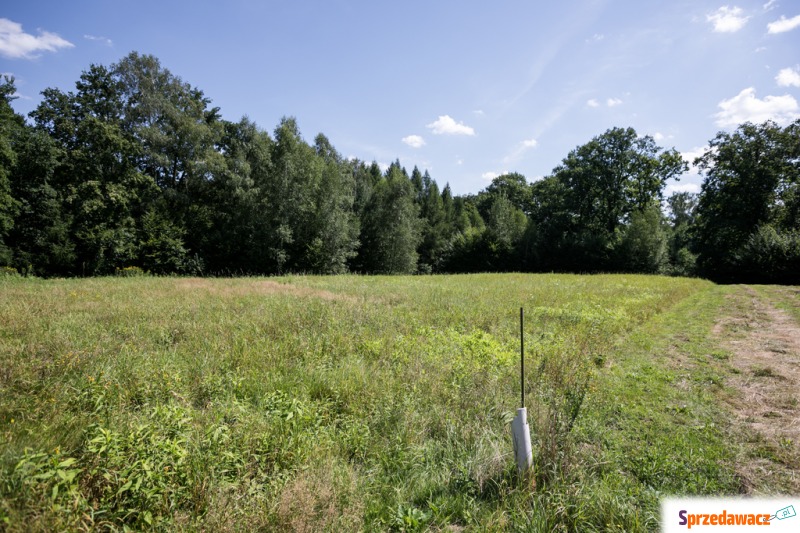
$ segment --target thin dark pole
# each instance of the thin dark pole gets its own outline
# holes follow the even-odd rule
[[[523,307],[520,307],[520,336],[521,368],[520,382],[521,384],[521,408],[525,406],[524,378],[524,311]]]

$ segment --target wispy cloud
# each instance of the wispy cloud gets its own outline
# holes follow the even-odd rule
[[[113,41],[109,38],[101,36],[97,36],[86,34],[82,37],[87,40],[88,40],[102,43],[109,47],[113,46]]]
[[[413,148],[420,148],[426,144],[425,140],[421,136],[417,135],[410,135],[401,139],[403,143]]]
[[[742,15],[743,10],[737,6],[731,7],[725,5],[713,13],[706,16],[707,21],[713,24],[713,31],[721,33],[729,33],[736,32],[743,28],[750,17]]]
[[[798,102],[791,95],[775,96],[767,96],[762,99],[758,99],[755,94],[755,89],[751,87],[743,90],[737,95],[729,99],[721,101],[718,105],[721,110],[715,116],[717,125],[721,127],[734,127],[746,122],[760,123],[768,120],[772,120],[779,124],[786,124],[800,117]]]
[[[503,162],[507,164],[512,162],[518,159],[526,152],[531,149],[535,148],[538,144],[538,141],[534,138],[524,140],[519,143],[515,145],[511,152],[503,159]]]
[[[624,102],[621,99],[617,98],[608,98],[606,102],[607,106],[610,107],[615,107],[620,105]]]
[[[589,107],[595,108],[599,107],[600,104],[599,103],[596,99],[591,99],[586,102],[586,105]]]
[[[439,116],[437,120],[425,126],[433,131],[431,132],[437,135],[463,135],[472,136],[476,134],[473,128],[466,125],[462,122],[457,122],[447,114],[443,116]]]
[[[563,50],[579,39],[601,14],[605,8],[605,2],[588,2],[582,5],[582,9],[575,10],[571,16],[562,20],[559,29],[551,39],[546,40],[542,48],[537,49],[535,60],[530,65],[526,82],[514,96],[503,103],[506,112],[535,88],[552,64]]]
[[[33,59],[40,56],[39,52],[54,52],[61,48],[70,48],[75,46],[56,34],[38,29],[40,35],[36,36],[24,32],[20,24],[5,18],[0,18],[0,55],[13,59]]]
[[[768,24],[768,33],[772,34],[776,34],[790,31],[800,26],[800,15],[796,16],[788,19],[782,16],[776,21],[772,22]]]
[[[777,0],[770,0],[764,4],[763,5],[763,9],[766,13],[766,11],[770,11],[776,7],[777,7]]]
[[[788,68],[781,69],[775,79],[778,85],[783,87],[789,86],[800,87],[800,67]]]

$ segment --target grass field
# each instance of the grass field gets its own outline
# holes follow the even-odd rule
[[[726,402],[735,395],[728,382],[737,372],[714,333],[741,287],[723,287],[699,280],[641,276],[506,275],[395,277],[312,277],[204,279],[138,277],[67,280],[0,278],[0,529],[11,531],[108,529],[321,531],[404,530],[638,531],[658,529],[659,498],[668,495],[787,492],[788,477],[744,477],[740,466],[757,456],[784,466],[786,476],[797,473],[794,451],[747,439]],[[514,465],[509,424],[519,401],[519,306],[526,309],[526,397],[534,449],[534,473],[519,479]],[[796,314],[793,296],[780,302]]]

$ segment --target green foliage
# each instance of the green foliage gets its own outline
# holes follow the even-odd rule
[[[795,282],[800,268],[800,229],[780,231],[768,223],[757,228],[748,238],[741,248],[734,253],[734,261],[739,275],[751,280],[763,283],[791,284]]]
[[[766,266],[772,257],[779,262],[768,267],[769,273],[765,279],[780,279],[784,282],[796,282],[798,270],[792,266],[790,236],[798,227],[798,159],[800,147],[797,142],[800,120],[783,128],[771,122],[758,125],[748,123],[741,126],[733,133],[721,132],[709,144],[708,150],[696,162],[705,174],[702,191],[697,209],[697,221],[694,231],[700,274],[720,280],[757,279],[757,265]],[[780,245],[765,226],[772,226],[776,236],[785,232],[789,240]],[[765,253],[763,258],[749,255]]]
[[[14,97],[15,89],[14,78],[3,74],[0,86],[0,264],[10,264],[12,257],[12,251],[5,243],[8,234],[14,225],[14,218],[17,213],[17,202],[12,195],[10,177],[12,168],[17,164],[17,154],[13,146],[13,141],[16,134],[22,127],[22,119],[12,109],[10,104]]]
[[[116,269],[115,274],[122,277],[136,277],[143,276],[148,273],[139,267],[135,266],[128,266],[126,267]]]
[[[632,128],[612,128],[571,151],[550,176],[531,184],[517,172],[500,175],[478,194],[454,197],[448,184],[442,190],[430,174],[415,167],[409,176],[397,159],[383,174],[378,164],[343,158],[324,134],[317,134],[312,145],[304,140],[295,118],[284,117],[271,135],[245,117],[237,122],[227,122],[205,94],[164,67],[156,57],[132,52],[112,66],[92,65],[81,74],[72,92],[46,88],[29,124],[10,107],[15,91],[12,77],[0,82],[0,261],[22,272],[45,276],[106,275],[131,264],[158,274],[208,274],[212,275],[471,272],[484,271],[659,272],[730,279],[768,260],[747,257],[767,245],[755,243],[757,228],[768,224],[780,235],[791,235],[800,223],[800,196],[797,179],[797,122],[782,129],[773,124],[743,126],[734,134],[719,134],[697,163],[707,175],[700,201],[682,192],[670,198],[671,222],[669,229],[657,212],[666,181],[677,177],[688,168],[675,149],[662,150],[650,136],[639,137]],[[790,261],[768,279],[792,280]]]
[[[615,253],[618,259],[616,270],[632,272],[649,273],[662,273],[666,268],[668,259],[667,238],[664,218],[658,206],[654,205],[642,211],[637,211],[632,214],[630,222],[623,230],[619,242],[615,247]]]
[[[664,272],[674,275],[691,276],[696,274],[696,255],[689,250],[692,243],[691,234],[692,228],[695,222],[695,215],[698,202],[698,195],[686,192],[679,192],[673,194],[667,201],[669,208],[669,214],[672,225],[668,233],[668,244],[669,262]]]
[[[421,239],[418,209],[413,200],[414,188],[397,163],[393,164],[389,169],[385,178],[375,185],[362,222],[358,263],[363,271],[371,273],[398,274],[416,272],[418,259],[417,248]]]
[[[188,414],[179,408],[166,406],[153,409],[151,423],[138,425],[123,433],[98,426],[88,428],[86,447],[87,460],[86,481],[89,503],[103,510],[102,519],[111,523],[122,523],[141,528],[169,521],[172,515],[189,501],[189,490],[187,461],[189,453],[185,436],[189,419]]]
[[[676,150],[661,150],[649,136],[639,137],[633,129],[613,128],[572,151],[554,171],[552,176],[535,185],[534,194],[533,221],[539,234],[535,247],[538,251],[535,259],[545,268],[565,268],[570,270],[593,271],[607,269],[614,270],[614,263],[618,261],[614,252],[621,234],[632,221],[635,213],[642,213],[660,204],[661,194],[667,180],[677,177],[688,167]],[[661,238],[649,243],[633,235],[639,231],[634,228],[630,236],[637,244],[630,242],[628,246],[638,247],[651,245],[657,248],[645,252],[637,251],[639,258],[631,258],[630,267],[644,266],[645,271],[652,271],[653,257],[660,258]],[[641,258],[643,253],[652,259],[648,260]]]

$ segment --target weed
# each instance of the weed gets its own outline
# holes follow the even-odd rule
[[[771,367],[759,367],[753,369],[752,372],[754,377],[782,378],[782,376],[774,371]]]

